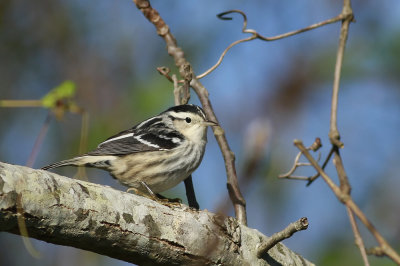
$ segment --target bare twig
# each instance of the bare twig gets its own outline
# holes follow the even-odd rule
[[[379,244],[380,248],[381,248],[383,253],[397,263],[400,264],[400,256],[389,244],[377,230],[374,226],[368,219],[365,215],[354,202],[349,194],[342,192],[341,190],[324,171],[318,164],[300,140],[295,140],[294,143],[297,147],[311,163],[315,170],[319,172],[321,176],[331,189],[339,200],[351,210],[360,220],[367,228],[375,238]]]
[[[338,98],[340,79],[342,65],[344,52],[348,36],[349,24],[354,20],[353,12],[351,6],[350,0],[344,0],[342,12],[343,18],[340,35],[335,68],[332,95],[331,115],[329,137],[332,145],[342,148],[343,144],[340,140],[340,136],[339,132],[337,128],[337,112]]]
[[[162,67],[157,67],[157,69],[161,75],[162,75],[167,78],[170,82],[173,82],[173,79],[171,77],[170,75],[169,77],[170,69],[164,66]]]
[[[311,25],[307,27],[297,30],[271,37],[267,37],[260,34],[256,31],[252,29],[247,29],[247,17],[243,11],[239,10],[229,10],[231,11],[224,12],[217,15],[219,19],[226,20],[231,20],[231,17],[226,17],[226,15],[233,13],[237,13],[242,15],[243,19],[243,23],[242,30],[243,33],[248,33],[253,34],[246,38],[238,40],[230,44],[223,52],[215,65],[203,73],[197,76],[198,80],[208,75],[220,65],[227,52],[233,47],[238,44],[256,39],[267,41],[273,41],[285,38],[304,32],[326,25],[334,23],[342,20],[346,18],[349,14],[343,12],[339,15],[330,19],[317,23]]]
[[[362,239],[358,228],[357,223],[354,217],[353,213],[350,209],[350,208],[346,206],[349,218],[352,228],[354,234],[355,240],[356,245],[359,247],[362,258],[365,266],[369,266],[369,262],[367,256],[364,243]]]
[[[213,131],[220,148],[225,161],[225,165],[227,173],[227,185],[230,197],[233,203],[235,209],[236,217],[241,224],[247,224],[247,220],[245,206],[245,201],[239,189],[238,184],[235,166],[235,157],[230,148],[224,133],[221,127],[213,127]],[[156,10],[152,8],[148,0],[133,0],[137,7],[152,24],[156,27],[158,35],[163,38],[167,46],[168,53],[173,57],[182,77],[185,78],[187,75],[186,66],[190,65],[186,59],[182,50],[177,44],[176,40],[170,31],[168,26]],[[209,119],[213,121],[218,122],[208,97],[208,92],[204,86],[193,76],[190,84],[198,96],[202,104],[204,110]]]
[[[225,135],[224,131],[221,126],[217,126],[212,128],[217,141],[219,145],[221,151],[224,158],[227,175],[227,187],[231,201],[232,201],[234,206],[236,217],[242,224],[247,224],[246,203],[242,195],[238,184],[238,180],[236,172],[235,161],[235,155],[230,148]],[[218,120],[215,115],[208,97],[208,92],[204,86],[196,79],[193,79],[191,83],[192,88],[194,89],[199,97],[207,116],[210,120],[218,122]]]
[[[172,76],[172,79],[174,87],[174,92],[173,90],[174,96],[174,101],[175,105],[179,105],[181,104],[181,100],[182,88],[178,83],[178,79],[176,75],[174,73]]]
[[[375,255],[376,256],[381,257],[385,256],[385,254],[382,248],[378,246],[379,247],[368,248],[370,249],[366,250],[367,254],[371,255]]]
[[[340,155],[339,148],[341,148],[345,145],[340,140],[340,134],[337,127],[337,115],[338,97],[340,80],[343,58],[350,24],[354,19],[353,13],[351,5],[351,0],[344,0],[343,5],[342,14],[346,15],[346,17],[342,22],[336,61],[332,94],[331,115],[329,137],[332,144],[331,154],[333,150],[334,157],[333,162],[336,168],[340,184],[340,188],[342,195],[345,195],[351,199],[350,192],[351,194],[351,186],[344,168],[343,162]],[[356,221],[353,214],[353,210],[349,207],[350,205],[345,202],[349,218],[353,231],[356,245],[358,246],[365,265],[369,265],[368,259],[366,253],[364,244],[358,229]],[[377,232],[367,219],[366,224],[367,228],[369,224],[372,226],[370,230],[372,234],[375,230]],[[381,245],[386,245],[386,241],[379,242],[380,236],[376,235],[376,238]],[[360,216],[364,216],[362,212]]]
[[[287,173],[279,175],[278,178],[296,179],[299,180],[306,180],[310,181],[312,177],[299,176],[293,175],[293,174],[298,167],[305,166],[311,166],[311,164],[309,163],[305,163],[299,162],[299,160],[303,152],[299,152],[296,156],[292,167]],[[321,139],[320,138],[316,138],[313,144],[308,147],[307,150],[311,150],[315,152],[316,151],[322,147]],[[321,160],[320,159],[320,154],[319,152],[317,161]]]
[[[340,14],[342,22],[338,49],[336,61],[332,95],[331,114],[329,137],[332,147],[329,154],[321,168],[316,162],[305,147],[299,141],[295,141],[295,144],[313,165],[317,172],[317,174],[310,178],[307,185],[309,185],[317,178],[321,175],[340,201],[347,207],[349,217],[354,233],[356,241],[364,261],[365,265],[369,265],[366,255],[363,242],[358,230],[356,222],[353,215],[353,211],[355,213],[371,232],[375,237],[382,247],[388,245],[384,239],[380,235],[357,206],[352,200],[350,195],[351,187],[347,177],[339,151],[339,148],[343,148],[343,144],[340,140],[340,135],[337,126],[337,111],[340,77],[345,47],[348,36],[349,25],[354,19],[353,13],[350,0],[344,0],[342,12]],[[337,171],[340,183],[340,189],[323,171],[332,156],[332,153],[334,156],[333,162]],[[388,257],[389,255],[394,261],[398,255],[390,247],[386,249]]]
[[[334,150],[332,147],[331,149],[323,164],[321,168],[324,169],[325,169],[326,166],[328,162],[329,162],[332,155],[334,151]],[[313,176],[308,178],[309,181],[308,182],[306,185],[307,186],[311,185],[313,181],[314,182],[320,175],[318,172]]]
[[[299,165],[298,166],[299,162],[298,164],[300,158],[302,154],[300,151],[296,156],[294,162],[293,166],[292,167],[287,173],[279,175],[278,178],[289,178],[295,171]],[[305,178],[300,178],[298,179],[303,179],[307,180],[307,177],[303,177]]]
[[[194,74],[191,66],[188,62],[180,66],[181,70],[180,69],[180,73],[184,75],[183,94],[183,96],[181,100],[182,104],[187,104],[190,99],[190,83],[192,80],[194,76]]]
[[[297,221],[290,224],[283,230],[274,234],[265,242],[261,244],[258,248],[257,253],[257,257],[260,258],[265,254],[274,246],[281,241],[290,237],[295,233],[299,231],[307,229],[309,224],[307,219],[308,218],[304,217],[297,220]]]
[[[242,39],[236,41],[230,44],[223,52],[215,65],[210,68],[201,74],[196,77],[199,79],[200,79],[206,76],[216,69],[222,62],[227,52],[233,47],[238,44],[256,39],[256,37],[257,36],[253,35],[252,36]]]
[[[351,187],[346,173],[344,169],[343,163],[339,152],[339,148],[337,146],[333,146],[334,153],[334,157],[333,161],[334,165],[335,166],[337,171],[340,184],[340,188],[342,192],[342,193],[350,195],[351,189]]]

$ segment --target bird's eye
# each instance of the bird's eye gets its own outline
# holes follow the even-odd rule
[[[186,116],[185,120],[187,123],[191,123],[191,118],[187,117]]]

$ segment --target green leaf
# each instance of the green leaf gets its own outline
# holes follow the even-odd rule
[[[76,89],[76,84],[71,81],[67,80],[62,83],[56,87],[54,88],[41,99],[43,106],[48,108],[52,108],[56,106],[57,101],[67,98],[71,98],[75,95]]]

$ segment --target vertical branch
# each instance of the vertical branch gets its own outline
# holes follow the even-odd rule
[[[358,228],[357,223],[351,210],[347,205],[346,207],[352,228],[354,234],[355,240],[356,245],[359,247],[362,258],[365,266],[369,266],[369,262],[367,256],[364,243],[362,239]]]
[[[342,149],[343,144],[340,140],[340,136],[339,132],[337,128],[337,114],[338,98],[340,79],[342,65],[344,52],[348,35],[349,25],[353,18],[353,12],[351,6],[350,0],[344,0],[343,8],[342,13],[345,18],[342,22],[341,30],[340,34],[339,43],[335,68],[332,95],[331,116],[329,137],[332,144]]]
[[[214,127],[213,131],[224,158],[227,175],[227,184],[230,197],[234,205],[236,217],[240,223],[246,225],[247,221],[245,206],[245,201],[238,186],[237,176],[235,166],[235,159],[234,154],[230,148],[222,128],[220,127]],[[174,58],[175,64],[177,66],[182,77],[187,77],[187,68],[191,65],[186,59],[182,50],[178,45],[168,26],[156,10],[152,8],[148,0],[133,0],[137,7],[144,15],[156,28],[158,35],[164,39],[167,47],[168,54]],[[208,97],[208,92],[204,86],[193,75],[190,84],[198,96],[202,104],[204,110],[209,119],[218,122],[215,114],[212,108],[211,103]]]
[[[191,65],[188,63],[181,66],[182,70],[180,70],[181,75],[183,74],[184,81],[183,88],[183,95],[181,100],[182,104],[187,104],[190,99],[190,83],[194,76],[194,74]]]
[[[178,79],[176,75],[174,74],[173,73],[172,77],[174,88],[174,92],[173,90],[174,96],[174,104],[176,105],[180,105],[181,103],[182,86],[181,88],[178,83]]]
[[[238,181],[235,164],[235,155],[230,148],[228,143],[223,129],[220,126],[212,128],[217,141],[221,151],[224,158],[227,175],[227,187],[231,201],[232,201],[234,206],[236,217],[242,224],[247,225],[247,221],[246,208],[245,210],[246,203],[240,191]],[[208,92],[206,89],[197,79],[192,79],[191,85],[195,91],[197,93],[207,115],[210,120],[218,122],[218,120],[215,115],[208,97]]]
[[[387,242],[380,235],[354,202],[352,200],[350,195],[351,191],[351,187],[343,165],[343,162],[340,155],[339,148],[342,148],[344,144],[340,140],[340,134],[337,127],[337,116],[338,98],[341,72],[345,48],[348,37],[349,26],[354,18],[350,0],[343,0],[343,6],[342,13],[345,17],[342,23],[340,34],[339,43],[335,68],[332,94],[331,115],[329,137],[330,141],[333,145],[332,150],[334,154],[333,162],[336,168],[340,184],[340,191],[334,191],[337,197],[345,204],[353,231],[356,245],[358,246],[365,265],[369,265],[369,264],[364,244],[357,226],[357,224],[353,214],[353,210],[379,242],[381,246],[388,246]],[[398,254],[392,254],[393,258]],[[390,247],[388,252],[391,253]]]
[[[351,186],[349,182],[348,178],[343,165],[343,162],[340,155],[339,149],[337,146],[333,146],[334,156],[333,161],[335,168],[336,166],[336,171],[337,171],[340,184],[340,188],[342,192],[343,193],[349,195],[350,195],[351,190]]]

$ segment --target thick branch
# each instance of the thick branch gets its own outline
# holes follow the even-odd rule
[[[91,251],[118,259],[142,265],[202,265],[206,264],[241,265],[268,265],[276,263],[286,265],[303,265],[305,260],[282,245],[273,248],[269,251],[267,259],[257,259],[255,248],[268,238],[255,230],[239,224],[235,218],[218,216],[207,211],[196,211],[184,205],[165,206],[149,199],[116,190],[108,187],[60,176],[46,171],[0,163],[0,231],[19,234],[17,218],[17,198],[20,199],[23,217],[30,237],[57,244],[70,246]],[[208,243],[217,243],[212,251],[207,250]],[[307,261],[305,265],[313,265]]]

